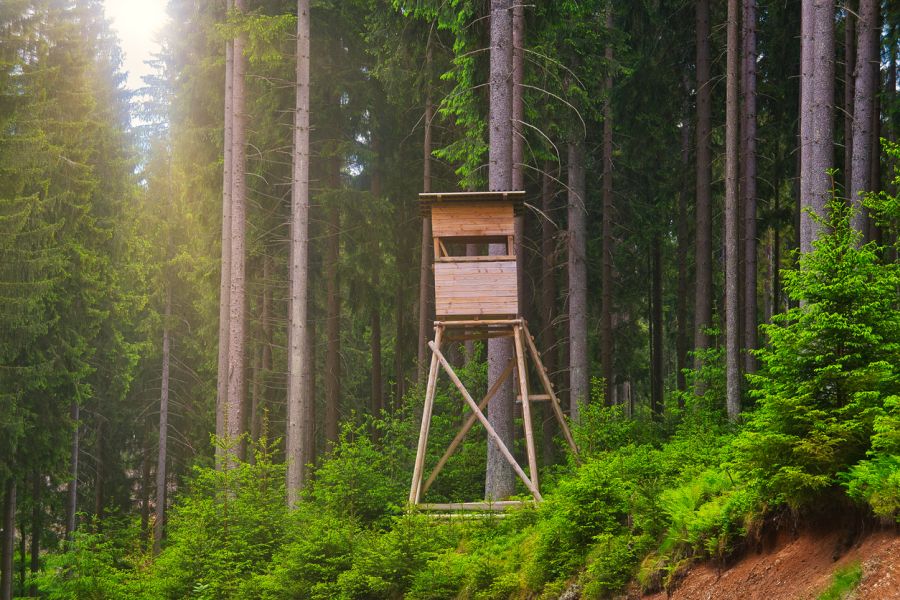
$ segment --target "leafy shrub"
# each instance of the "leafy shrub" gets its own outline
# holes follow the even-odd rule
[[[187,494],[181,496],[170,512],[168,527],[168,543],[154,565],[153,572],[158,581],[160,597],[169,598],[223,599],[252,597],[248,583],[255,575],[265,571],[284,538],[288,514],[285,502],[284,465],[272,462],[272,444],[263,438],[254,449],[255,461],[250,463],[231,457],[232,469],[196,468]]]
[[[785,288],[801,305],[773,318],[774,324],[763,326],[771,345],[757,352],[763,366],[758,374],[749,376],[760,406],[748,418],[748,426],[736,441],[737,461],[749,479],[757,481],[767,497],[795,508],[806,506],[838,483],[839,475],[866,456],[876,416],[883,414],[885,399],[900,392],[900,313],[895,307],[900,271],[897,264],[881,264],[878,249],[872,244],[861,246],[859,236],[850,226],[851,211],[841,200],[833,199],[828,206],[830,215],[823,225],[826,232],[815,244],[815,250],[802,256],[799,270],[785,272]]]

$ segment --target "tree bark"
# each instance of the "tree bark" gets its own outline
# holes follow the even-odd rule
[[[854,100],[855,90],[854,71],[856,67],[856,15],[858,11],[858,3],[851,0],[845,0],[844,41],[844,171],[843,175],[845,189],[848,194],[851,186],[852,172]]]
[[[852,137],[851,182],[849,189],[849,201],[856,211],[852,219],[852,227],[863,235],[866,231],[866,213],[862,203],[862,194],[872,189],[871,172],[871,161],[877,159],[877,154],[873,157],[873,125],[874,103],[878,85],[876,74],[880,66],[878,19],[878,2],[874,0],[859,0],[859,17],[857,33],[857,59],[855,65],[855,83]]]
[[[149,441],[149,436],[145,431],[142,451],[141,472],[141,492],[140,496],[141,504],[141,548],[146,550],[146,543],[149,539],[150,509],[151,466],[151,445]]]
[[[607,64],[607,72],[604,82],[604,91],[606,96],[603,107],[603,158],[602,217],[601,234],[602,238],[601,305],[600,341],[601,345],[601,364],[604,381],[605,404],[611,404],[615,382],[614,365],[614,344],[612,320],[613,304],[613,187],[613,167],[612,158],[613,144],[612,85],[611,66],[613,59],[613,46],[609,42],[605,48],[605,60]],[[612,6],[606,10],[606,29],[611,30],[613,26]]]
[[[106,466],[105,457],[106,451],[105,444],[106,432],[105,434],[106,424],[105,418],[98,411],[96,422],[95,444],[94,455],[95,469],[94,490],[94,507],[93,516],[98,530],[102,525],[102,520],[105,504],[105,470]]]
[[[542,179],[542,237],[541,306],[542,340],[544,351],[542,360],[552,382],[556,378],[557,355],[555,323],[556,309],[556,224],[550,219],[554,212],[555,185],[550,172],[555,163],[547,159],[544,164]],[[556,421],[549,406],[542,407],[543,437],[542,459],[545,465],[554,464],[556,451],[554,439],[557,431]]]
[[[77,501],[79,445],[79,414],[80,408],[76,399],[73,399],[70,404],[70,418],[73,424],[73,432],[72,442],[70,450],[70,479],[67,484],[66,518],[65,539],[71,543],[76,526],[77,510]]]
[[[229,357],[226,420],[226,436],[231,444],[237,444],[234,449],[241,459],[241,445],[237,440],[244,430],[244,417],[243,413],[245,390],[245,290],[246,180],[246,148],[245,73],[247,60],[244,55],[245,35],[240,33],[234,40],[233,53],[232,146],[231,270],[229,301]],[[244,0],[234,0],[235,11],[244,12]],[[230,466],[234,460],[225,460]]]
[[[655,234],[651,242],[651,401],[650,405],[652,414],[658,416],[662,415],[663,408],[664,388],[663,332],[663,303],[661,243],[660,234]]]
[[[0,600],[12,600],[12,586],[14,574],[15,533],[16,498],[16,484],[15,477],[10,476],[5,483],[2,527],[3,531],[0,543]]]
[[[230,39],[226,44],[224,115],[222,219],[219,315],[219,331],[216,417],[216,436],[222,439],[225,435],[225,408],[227,404],[229,355],[231,263],[231,213],[233,176],[232,178],[233,128],[233,43]],[[230,12],[233,4],[232,0],[226,0],[226,10]],[[221,459],[221,450],[217,444],[216,451],[217,457]],[[221,460],[216,461],[221,466]]]
[[[371,375],[371,414],[376,418],[381,418],[384,407],[381,346],[381,308],[380,293],[381,283],[380,278],[382,257],[379,239],[374,237],[372,250],[374,261],[372,276],[372,284],[370,314],[370,351],[372,364]],[[379,134],[373,130],[372,135],[372,149],[375,155],[371,177],[370,188],[371,195],[375,199],[380,199],[382,194],[381,177],[381,152]],[[377,440],[380,432],[379,428],[374,428],[372,432],[373,440]]]
[[[167,451],[170,357],[170,340],[169,323],[171,319],[171,289],[167,290],[163,328],[161,393],[160,398],[159,433],[156,478],[156,507],[153,550],[154,555],[159,554],[165,529],[166,513]]]
[[[293,142],[294,148],[292,170],[290,281],[287,423],[287,472],[286,481],[288,506],[295,506],[299,499],[299,493],[308,478],[307,467],[312,461],[312,451],[310,442],[313,438],[315,426],[314,413],[314,399],[309,393],[312,363],[309,345],[308,287],[309,273],[308,257],[309,197],[310,91],[310,0],[298,0],[297,7],[296,86]]]
[[[743,312],[744,354],[744,371],[750,374],[756,372],[756,360],[752,352],[758,346],[757,297],[757,162],[757,37],[756,30],[757,0],[743,0],[741,92],[743,96],[741,120],[741,189],[744,229],[744,278],[743,282],[744,296]]]
[[[524,116],[524,100],[523,95],[524,69],[525,20],[524,3],[512,2],[512,68],[511,165],[511,190],[524,190],[524,163],[525,157],[524,150],[525,140],[523,128]],[[515,237],[515,251],[517,266],[517,279],[518,301],[520,315],[528,317],[532,314],[530,301],[531,296],[528,292],[529,280],[527,276],[525,235],[526,231],[525,211],[514,218]]]
[[[694,350],[703,350],[709,346],[709,337],[706,332],[712,322],[712,261],[711,165],[712,161],[711,138],[711,125],[710,38],[709,0],[698,0],[696,6],[696,47],[697,107],[696,207],[695,272],[694,333]],[[695,368],[700,368],[701,362],[698,357],[695,361]]]
[[[739,103],[738,92],[739,70],[739,0],[728,0],[727,49],[725,184],[725,259],[726,289],[725,295],[726,337],[726,402],[728,417],[736,421],[740,412],[739,322],[738,291],[738,175],[739,141]]]
[[[419,278],[419,309],[417,371],[417,380],[419,387],[425,386],[426,368],[428,357],[428,343],[432,330],[432,280],[433,242],[430,216],[422,216],[422,235]],[[431,89],[431,68],[432,56],[431,37],[429,36],[426,49],[426,90],[423,145],[423,193],[430,193],[432,189],[431,155],[432,151],[432,126],[434,115],[434,110]]]
[[[570,142],[568,148],[568,259],[569,327],[570,405],[570,415],[573,421],[577,423],[580,417],[580,407],[588,402],[590,378],[588,364],[587,337],[586,234],[585,175],[583,165],[583,150],[579,142]]]
[[[43,476],[36,470],[32,473],[32,507],[31,530],[30,557],[30,572],[32,577],[36,576],[40,567],[40,540],[41,536],[43,507],[42,500],[44,484]],[[35,584],[31,584],[28,596],[37,597],[37,588]]]
[[[326,261],[326,291],[327,301],[326,334],[327,339],[325,373],[325,436],[327,449],[332,449],[339,437],[339,416],[341,391],[340,370],[340,330],[341,308],[339,269],[340,235],[340,211],[334,196],[329,207],[327,252]],[[340,159],[333,156],[330,160],[329,184],[334,194],[338,192],[340,185]]]
[[[682,187],[677,197],[677,282],[676,315],[677,328],[676,337],[676,386],[679,391],[684,391],[686,387],[685,373],[690,345],[689,334],[689,306],[688,302],[689,286],[689,275],[688,254],[690,246],[688,215],[688,187],[687,174],[689,170],[691,134],[690,133],[688,107],[685,111],[685,120],[681,130],[681,160],[685,175]],[[679,395],[679,407],[683,408],[684,398]],[[690,83],[685,75],[685,89],[689,90]]]
[[[834,78],[834,0],[803,0],[803,64],[801,82],[801,132],[800,249],[802,254],[811,251],[813,241],[819,237],[821,228],[809,213],[824,217],[826,204],[832,184],[826,170],[833,165],[833,114]]]
[[[492,191],[510,190],[512,183],[512,84],[513,24],[511,0],[491,0],[490,35],[490,62],[489,173],[489,186]],[[515,490],[515,474],[495,443],[488,441],[485,495],[488,499],[499,500],[512,495]],[[512,446],[514,403],[512,381],[507,379],[488,406],[488,419],[506,446]],[[511,338],[495,338],[488,340],[488,388],[492,387],[513,355]],[[492,244],[489,248],[489,255],[506,255],[508,251],[505,244]]]

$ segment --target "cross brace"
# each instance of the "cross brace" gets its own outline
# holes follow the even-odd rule
[[[549,400],[554,414],[567,443],[577,458],[577,448],[546,370],[524,319],[517,319],[480,321],[435,321],[435,340],[429,343],[432,353],[415,464],[409,499],[410,505],[428,508],[445,505],[424,505],[420,503],[421,498],[430,487],[441,470],[477,421],[484,426],[489,436],[537,502],[542,500],[539,488],[537,463],[531,411],[531,400]],[[491,337],[504,333],[514,339],[515,363],[512,358],[480,403],[476,403],[440,350],[446,328],[464,327],[468,330],[478,327],[484,328]],[[425,456],[436,391],[437,378],[440,368],[444,370],[472,411],[423,484]],[[528,468],[528,474],[520,465],[485,416],[484,411],[514,369],[518,380],[523,417]],[[538,375],[545,394],[529,396],[526,362],[526,345]],[[498,506],[518,504],[506,502]]]

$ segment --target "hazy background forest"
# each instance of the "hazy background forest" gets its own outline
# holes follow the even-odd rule
[[[888,0],[569,1],[516,4],[508,0],[218,0],[170,0],[150,73],[139,90],[126,88],[120,45],[100,0],[3,0],[0,7],[0,545],[0,598],[554,598],[571,589],[587,598],[673,589],[696,560],[727,562],[775,530],[819,520],[855,531],[900,523],[900,268],[897,260],[900,7]],[[432,239],[416,201],[419,192],[524,189],[526,208],[517,223],[520,304],[572,424],[580,456],[569,454],[547,407],[539,409],[537,430],[544,502],[497,519],[439,519],[406,510],[433,331]],[[522,496],[524,486],[492,480],[485,434],[474,429],[426,496],[433,502]],[[493,381],[496,347],[477,341],[446,350],[472,394],[481,398]],[[433,466],[468,412],[449,382],[440,384],[427,463]],[[867,576],[861,567],[834,580],[849,590]],[[512,389],[493,400],[517,420]],[[508,439],[519,457],[523,440]]]

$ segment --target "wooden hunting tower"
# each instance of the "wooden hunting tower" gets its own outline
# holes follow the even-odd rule
[[[578,452],[557,398],[525,321],[520,315],[516,256],[515,217],[523,208],[524,191],[495,192],[420,193],[423,216],[431,218],[434,252],[435,311],[435,339],[429,343],[432,354],[415,465],[409,500],[410,504],[424,510],[454,511],[465,510],[501,510],[520,503],[515,501],[465,502],[446,504],[424,504],[419,501],[476,421],[480,421],[489,436],[537,502],[541,501],[531,414],[531,401],[549,401],[571,451]],[[442,342],[513,337],[515,353],[480,403],[476,403],[440,350]],[[471,414],[423,484],[426,450],[439,366],[446,372],[471,410]],[[515,371],[517,388],[517,403],[521,404],[528,469],[527,474],[490,424],[483,412],[500,387]],[[529,394],[525,344],[545,394]]]
[[[424,216],[431,216],[434,254],[435,312],[437,319],[476,319],[488,317],[515,318],[519,315],[515,245],[514,216],[521,211],[524,192],[460,192],[421,194],[420,200]],[[499,255],[487,255],[488,244],[503,245],[506,251]],[[472,256],[466,255],[467,247],[473,247],[484,254]]]

